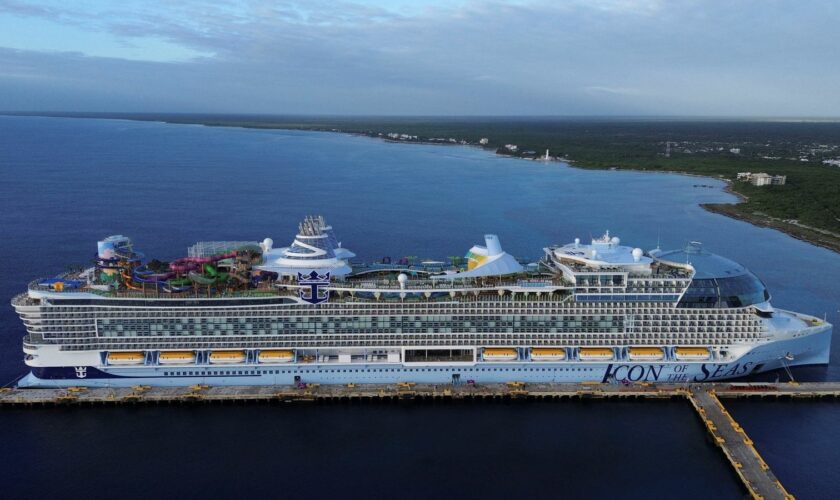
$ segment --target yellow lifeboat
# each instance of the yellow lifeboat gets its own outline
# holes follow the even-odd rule
[[[614,353],[613,349],[609,348],[588,348],[580,348],[579,355],[580,360],[612,360],[614,357]]]
[[[209,355],[209,362],[212,364],[231,364],[244,363],[246,359],[246,352],[241,350],[239,351],[212,351]]]
[[[484,348],[482,355],[482,359],[486,361],[509,361],[516,360],[518,357],[516,349],[510,348]]]
[[[708,348],[702,347],[675,347],[675,356],[677,360],[705,360],[710,358],[710,352]]]
[[[143,364],[145,360],[145,356],[143,352],[109,352],[107,356],[107,363],[110,365],[136,365]]]
[[[628,356],[630,360],[660,360],[664,359],[664,352],[662,348],[654,347],[630,347],[628,351]]]
[[[195,362],[196,357],[194,351],[164,351],[159,353],[158,362],[161,364],[191,364]]]
[[[284,363],[294,361],[294,355],[293,351],[287,350],[262,350],[258,356],[258,361],[261,363]]]
[[[534,361],[557,361],[566,359],[566,353],[564,348],[531,348],[531,359]]]

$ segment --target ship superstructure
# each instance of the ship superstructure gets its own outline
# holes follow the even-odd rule
[[[22,348],[32,372],[19,381],[19,386],[250,384],[429,382],[458,383],[513,381],[598,382],[677,381],[696,382],[735,377],[796,365],[828,363],[832,326],[816,317],[773,308],[765,285],[744,267],[713,254],[694,241],[680,250],[666,251],[627,247],[608,233],[589,242],[546,247],[540,261],[524,265],[502,250],[498,236],[485,235],[485,245],[471,247],[463,262],[420,261],[410,258],[367,264],[350,262],[356,255],[341,246],[324,217],[306,217],[290,247],[275,249],[273,241],[203,242],[190,247],[188,256],[170,262],[146,261],[126,236],[113,236],[100,241],[94,267],[31,283],[12,303],[27,328]]]

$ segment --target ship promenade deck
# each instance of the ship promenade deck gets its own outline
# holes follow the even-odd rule
[[[625,385],[592,383],[562,384],[509,382],[505,384],[459,385],[433,385],[406,383],[390,385],[352,385],[248,386],[211,387],[204,385],[185,387],[160,387],[138,386],[127,388],[96,388],[74,387],[63,389],[26,389],[0,388],[0,408],[53,406],[58,405],[81,406],[147,404],[202,404],[285,403],[407,401],[499,400],[527,399],[537,400],[639,398],[660,399],[684,399],[690,402],[708,431],[710,438],[721,450],[752,498],[793,498],[785,489],[756,449],[744,430],[731,416],[720,400],[730,398],[781,398],[804,399],[840,397],[840,382],[798,383],[755,383],[663,384],[641,383]]]

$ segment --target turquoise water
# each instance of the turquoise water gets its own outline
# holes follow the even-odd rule
[[[410,255],[438,258],[463,254],[488,231],[498,234],[505,249],[517,256],[538,258],[544,245],[598,236],[608,229],[627,244],[644,248],[681,246],[692,239],[749,267],[767,283],[776,306],[823,316],[838,324],[840,256],[775,232],[706,212],[698,203],[735,201],[719,181],[677,175],[581,170],[558,164],[506,159],[469,147],[389,144],[375,139],[327,133],[255,130],[85,119],[0,117],[0,296],[6,302],[32,278],[59,273],[66,265],[90,262],[97,239],[116,232],[131,236],[140,251],[165,260],[185,255],[186,247],[198,240],[259,240],[271,236],[278,246],[291,242],[299,219],[310,213],[325,215],[345,245],[367,260]],[[126,440],[141,449],[190,436],[190,447],[159,466],[181,468],[188,482],[220,480],[200,472],[205,459],[241,460],[242,480],[259,480],[257,463],[273,463],[311,482],[322,474],[364,492],[358,461],[368,457],[388,478],[378,484],[404,493],[407,482],[422,496],[448,494],[557,496],[559,469],[575,472],[566,479],[570,496],[585,495],[585,486],[598,483],[596,496],[625,488],[628,481],[662,469],[655,488],[672,487],[690,497],[739,496],[742,492],[690,412],[677,402],[657,405],[558,404],[539,407],[543,421],[516,405],[485,411],[478,405],[416,409],[384,407],[316,407],[323,431],[335,439],[322,443],[307,423],[314,410],[276,407],[73,410],[0,413],[0,438],[7,438],[6,472],[33,480],[41,462],[67,475],[70,458],[59,455],[65,449],[96,451],[83,459],[94,470],[104,470],[119,458],[128,467],[141,467],[141,457],[112,445]],[[19,344],[24,329],[8,305],[0,310],[0,378],[8,382],[25,371]],[[818,493],[831,491],[838,430],[820,429],[831,439],[809,445],[826,469],[808,484]],[[795,369],[797,378],[840,380],[840,366]],[[554,415],[562,415],[564,431],[547,447],[526,446],[541,440]],[[768,460],[782,479],[803,477],[796,462]],[[376,430],[386,423],[413,436],[403,449],[399,432],[383,436]],[[827,422],[840,414],[834,404],[810,407]],[[696,475],[684,490],[673,463]],[[474,485],[496,474],[507,479],[492,489]],[[421,460],[411,452],[424,442],[436,444]],[[277,433],[271,429],[276,415],[278,424],[309,431]],[[346,470],[333,461],[337,448],[348,452]],[[155,419],[166,419],[154,432],[137,430]],[[208,441],[205,436],[234,433],[236,440]],[[776,425],[772,410],[759,416],[766,425]],[[439,437],[464,431],[466,441]],[[261,446],[266,434],[282,448]],[[424,480],[423,469],[433,470],[437,481]],[[586,457],[578,469],[569,469],[575,457]],[[682,428],[691,439],[673,440]],[[311,496],[300,486],[292,496]],[[128,488],[128,496],[138,496],[143,490]],[[641,497],[646,485],[629,491]]]

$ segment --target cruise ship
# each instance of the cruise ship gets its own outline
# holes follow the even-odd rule
[[[273,240],[198,242],[183,257],[169,262],[145,259],[128,237],[117,235],[100,240],[91,266],[33,282],[11,302],[27,329],[22,348],[30,371],[17,382],[20,387],[114,386],[269,385],[392,383],[475,384],[495,382],[707,382],[797,366],[828,363],[832,326],[819,318],[772,307],[766,285],[745,267],[712,253],[695,241],[678,250],[644,250],[627,246],[609,232],[584,244],[580,241],[546,247],[538,262],[521,262],[503,250],[497,235],[487,235],[462,258],[440,261],[401,258],[365,264],[340,243],[323,217],[307,216],[289,247],[275,248]]]

